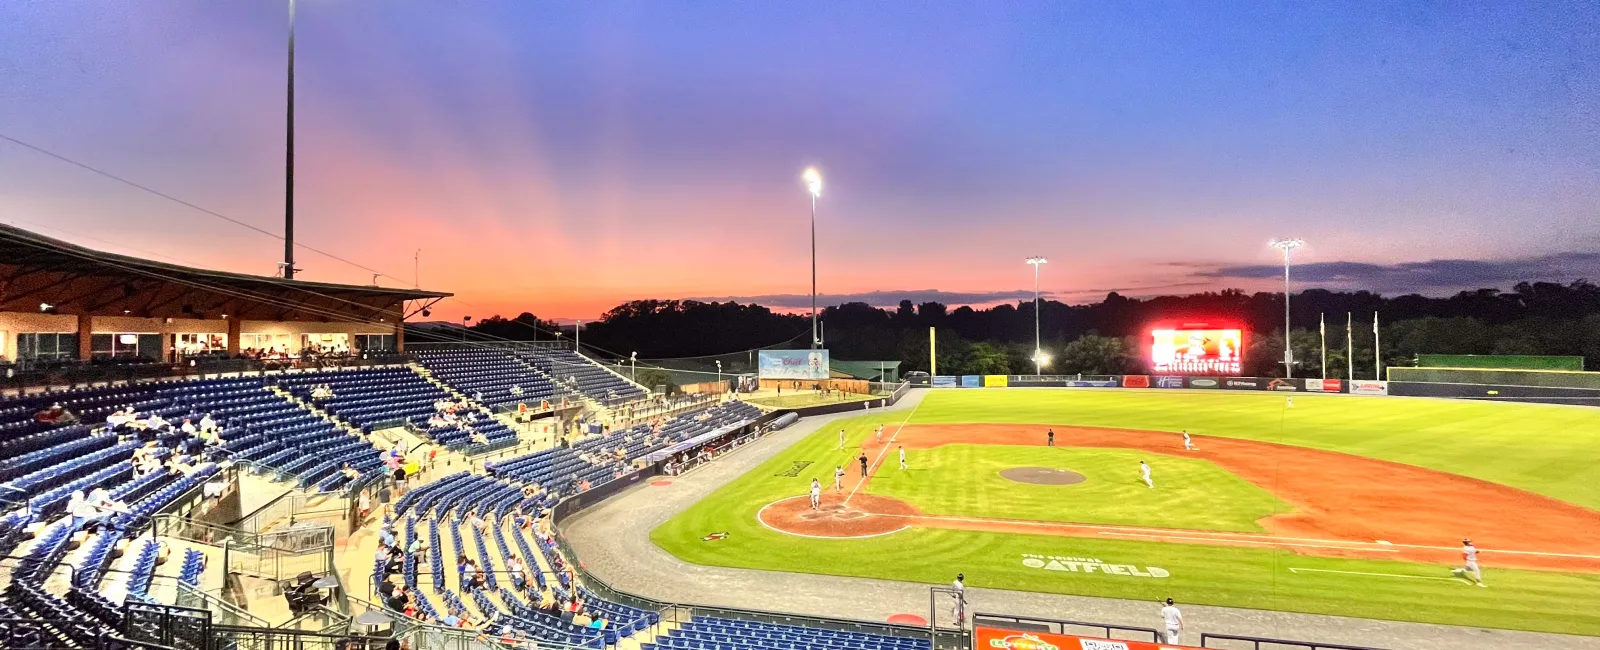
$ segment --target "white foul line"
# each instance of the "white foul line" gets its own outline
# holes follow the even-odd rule
[[[903,428],[919,408],[921,404],[921,399],[906,417],[898,426],[888,442],[880,452],[878,456],[869,467],[868,476],[863,477],[852,489],[850,493],[843,502],[846,507],[859,488],[866,483],[868,479],[876,470],[881,463],[883,458]]]
[[[1454,582],[1459,581],[1455,578],[1451,578],[1430,576],[1422,576],[1399,574],[1368,572],[1349,571],[1291,567],[1288,569],[1292,573],[1309,572],[1366,576],[1399,578],[1412,579],[1433,580]]]

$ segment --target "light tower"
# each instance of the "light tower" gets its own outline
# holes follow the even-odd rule
[[[1036,376],[1042,375],[1042,367],[1047,360],[1042,350],[1040,327],[1040,303],[1039,280],[1040,267],[1047,263],[1047,259],[1041,256],[1026,257],[1026,263],[1033,267],[1034,273],[1034,308],[1036,336],[1034,358],[1036,365]]]
[[[1306,244],[1303,240],[1296,238],[1277,240],[1270,242],[1270,246],[1282,250],[1284,257],[1284,294],[1285,304],[1284,359],[1286,378],[1292,378],[1292,365],[1293,361],[1292,348],[1290,340],[1290,273],[1291,251]]]
[[[817,316],[816,225],[816,202],[822,190],[822,177],[819,171],[814,167],[809,167],[802,173],[802,178],[805,184],[811,200],[811,316],[812,324],[811,349],[820,347]]]

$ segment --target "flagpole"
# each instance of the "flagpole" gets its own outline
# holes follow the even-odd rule
[[[1381,381],[1383,377],[1381,366],[1381,357],[1379,339],[1379,322],[1377,312],[1374,312],[1373,330],[1375,338],[1374,343],[1375,365],[1375,378]]]
[[[1321,338],[1321,361],[1322,379],[1327,380],[1327,372],[1326,355],[1327,351],[1326,338],[1326,331],[1325,312],[1319,315],[1320,321],[1319,326],[1319,330]]]
[[[1353,312],[1347,312],[1347,381],[1354,381],[1353,370],[1354,357],[1353,350]]]

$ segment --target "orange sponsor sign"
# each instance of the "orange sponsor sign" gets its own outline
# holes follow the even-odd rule
[[[1107,639],[1038,632],[1026,632],[979,626],[974,629],[974,650],[1187,650],[1195,647],[1158,643]]]

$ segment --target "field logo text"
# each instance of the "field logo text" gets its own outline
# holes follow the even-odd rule
[[[1171,573],[1161,567],[1147,566],[1142,569],[1135,565],[1106,563],[1096,558],[1091,558],[1030,554],[1024,554],[1022,562],[1026,567],[1046,570],[1070,572],[1099,573],[1110,575],[1149,578],[1168,578]]]

